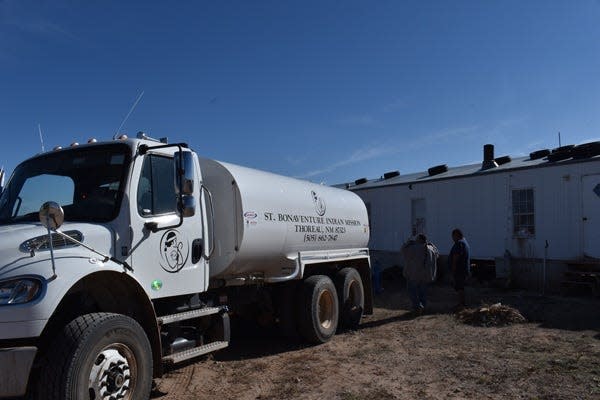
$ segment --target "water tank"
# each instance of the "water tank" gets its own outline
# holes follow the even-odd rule
[[[266,277],[287,275],[294,267],[299,252],[347,250],[366,248],[369,238],[369,225],[366,207],[361,198],[351,191],[340,189],[239,166],[206,159],[200,159],[203,183],[212,193],[214,210],[215,250],[210,262],[210,277],[215,278],[225,278],[260,273]]]

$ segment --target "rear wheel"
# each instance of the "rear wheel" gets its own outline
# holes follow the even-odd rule
[[[361,277],[357,270],[353,268],[344,268],[335,275],[335,284],[338,296],[340,312],[340,328],[355,329],[359,324],[364,311],[364,289]]]
[[[68,324],[59,335],[46,356],[37,392],[38,398],[76,400],[84,399],[97,400],[119,399],[130,400],[140,400],[149,398],[152,382],[152,355],[149,342],[141,326],[134,320],[124,315],[105,313],[94,313],[80,316]]]
[[[302,336],[308,341],[317,344],[328,342],[335,333],[337,329],[339,313],[339,304],[335,286],[330,278],[324,275],[316,275],[308,278],[303,282],[300,292],[299,304],[299,329]]]

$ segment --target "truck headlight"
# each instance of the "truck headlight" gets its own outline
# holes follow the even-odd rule
[[[41,287],[41,283],[39,280],[32,278],[20,278],[22,279],[17,279],[0,282],[0,305],[11,305],[27,303],[35,299],[39,294]]]

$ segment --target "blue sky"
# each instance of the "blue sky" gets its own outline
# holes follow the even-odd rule
[[[480,161],[484,143],[495,143],[497,155],[520,155],[541,148],[558,146],[557,131],[562,132],[563,144],[600,139],[600,2],[592,0],[564,1],[250,1],[52,1],[0,0],[0,162],[10,171],[21,160],[40,151],[37,124],[42,126],[46,147],[86,141],[88,137],[110,138],[141,91],[144,97],[121,131],[132,135],[141,130],[155,137],[167,136],[173,141],[187,141],[203,156],[330,184],[366,177],[375,178],[390,170],[412,173],[440,163],[455,165]]]

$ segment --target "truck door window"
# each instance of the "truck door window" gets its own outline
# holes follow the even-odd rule
[[[137,195],[138,211],[141,216],[151,216],[172,213],[176,213],[177,198],[175,189],[174,164],[173,158],[154,155],[147,155],[144,161],[140,178],[138,185]]]

